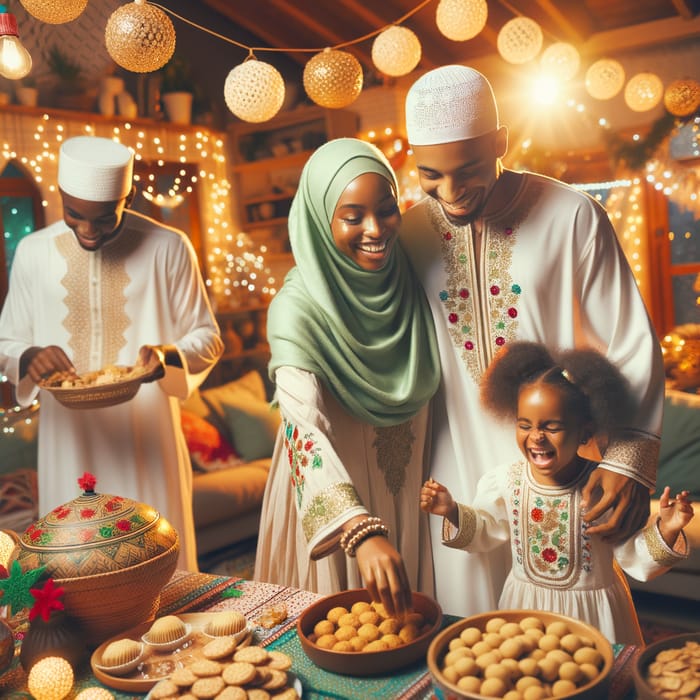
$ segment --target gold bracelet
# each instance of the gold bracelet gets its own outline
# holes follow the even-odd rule
[[[367,516],[353,525],[352,527],[342,533],[339,540],[339,545],[343,550],[345,548],[350,538],[351,538],[363,527],[371,523],[382,523],[382,519],[375,516]]]
[[[355,533],[355,535],[348,541],[343,549],[348,557],[355,557],[357,547],[365,540],[370,537],[377,535],[388,537],[389,533],[389,530],[387,526],[381,522],[368,524]]]

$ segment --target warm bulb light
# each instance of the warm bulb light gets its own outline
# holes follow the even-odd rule
[[[422,49],[419,39],[413,31],[405,27],[399,26],[392,26],[380,33],[373,42],[371,53],[373,62],[379,71],[391,77],[398,77],[403,76],[413,71],[420,61]]]
[[[556,42],[548,47],[543,53],[540,59],[540,65],[544,71],[562,80],[566,81],[570,80],[575,76],[579,69],[580,63],[580,56],[578,50],[571,44],[564,42]]]
[[[60,24],[69,22],[75,19],[85,10],[88,0],[19,0],[28,13],[43,22],[50,24]]]
[[[277,69],[272,65],[249,56],[243,63],[235,67],[229,72],[224,85],[224,97],[229,110],[237,117],[247,122],[258,123],[266,121],[275,116],[282,106],[285,96],[285,86],[283,78]]]
[[[49,656],[40,660],[30,669],[27,682],[28,690],[36,700],[62,700],[68,696],[73,688],[74,678],[73,669],[65,658],[54,656]]]
[[[329,108],[344,108],[356,100],[362,90],[363,80],[362,66],[356,58],[348,52],[327,48],[310,59],[305,66],[303,73],[303,82],[307,95],[318,105]]]
[[[535,58],[540,52],[543,42],[543,33],[538,23],[527,17],[517,17],[508,21],[500,30],[497,37],[497,49],[502,58],[511,64],[523,64]]]
[[[596,99],[601,100],[605,100],[610,99],[619,93],[624,84],[625,78],[625,71],[621,64],[616,60],[603,58],[595,62],[588,68],[585,78],[585,85],[589,94]]]
[[[484,28],[488,15],[488,9],[486,0],[440,0],[436,12],[436,24],[440,32],[447,38],[454,41],[463,41],[471,39],[478,35]]]
[[[625,88],[624,97],[627,106],[634,111],[638,112],[642,112],[650,110],[657,106],[663,97],[663,84],[660,78],[654,73],[645,72],[637,74],[630,79]]]
[[[15,15],[0,10],[0,75],[11,80],[18,80],[28,75],[32,67],[32,58],[19,39],[17,23]]]

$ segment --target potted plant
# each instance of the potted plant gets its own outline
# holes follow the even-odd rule
[[[175,54],[171,59],[160,71],[161,82],[160,87],[161,98],[166,115],[171,122],[182,124],[190,124],[192,115],[192,105],[195,92],[195,84],[189,64],[182,55]]]
[[[54,44],[49,50],[46,56],[48,74],[51,78],[53,101],[57,107],[69,109],[76,109],[84,111],[91,111],[94,105],[96,96],[95,91],[88,90],[84,79],[82,67],[60,48]]]

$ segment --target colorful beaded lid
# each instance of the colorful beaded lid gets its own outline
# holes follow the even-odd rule
[[[178,538],[172,526],[152,507],[121,496],[102,494],[95,492],[96,478],[87,473],[77,481],[84,492],[77,498],[54,509],[43,518],[30,525],[21,536],[18,558],[24,569],[46,566],[48,574],[57,579],[97,574],[118,570],[143,562],[171,548]]]

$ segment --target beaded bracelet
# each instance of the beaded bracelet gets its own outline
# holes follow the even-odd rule
[[[381,524],[382,522],[381,518],[373,516],[367,516],[355,524],[341,535],[339,541],[339,545],[344,551],[348,542],[360,529],[369,524]]]
[[[377,523],[371,523],[366,525],[358,531],[355,534],[346,544],[344,548],[345,554],[349,557],[355,557],[357,547],[366,539],[372,536],[379,535],[386,537],[389,535],[389,530],[387,526],[381,522]]]

